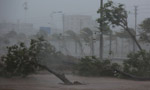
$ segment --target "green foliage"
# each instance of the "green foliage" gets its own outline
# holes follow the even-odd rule
[[[140,45],[133,34],[130,30],[128,26],[128,20],[127,22],[128,15],[126,10],[125,9],[123,4],[117,3],[119,4],[114,4],[113,1],[109,1],[103,5],[105,6],[101,8],[100,8],[97,13],[101,13],[102,17],[97,20],[98,22],[99,23],[103,26],[101,27],[103,31],[104,26],[108,25],[112,25],[112,27],[119,26],[121,27],[128,32],[131,37],[135,42],[140,50],[142,50],[141,46]]]
[[[112,24],[113,26],[117,25],[118,26],[124,26],[122,27],[127,26],[127,17],[128,17],[127,12],[124,8],[124,5],[119,3],[120,4],[115,4],[111,1],[108,1],[108,2],[104,4],[104,7],[99,9],[97,13],[101,13],[102,12],[103,14],[103,18],[100,18],[97,20],[100,24],[102,21],[103,25],[105,25]]]
[[[126,72],[137,76],[150,77],[150,52],[142,51],[140,51],[136,53],[130,53],[128,56],[129,59],[125,60],[123,64],[123,68],[124,72]]]
[[[145,19],[140,25],[139,25],[141,29],[140,36],[140,40],[146,42],[148,42],[149,44],[150,40],[150,18]]]
[[[41,37],[37,39],[32,39],[30,44],[29,51],[35,51],[33,52],[36,57],[37,62],[44,64],[46,63],[47,59],[50,59],[48,57],[56,56],[56,58],[58,54],[59,56],[59,52],[56,52],[55,47],[53,46],[47,41],[42,37]]]
[[[24,77],[28,75],[37,71],[38,66],[39,62],[41,64],[45,64],[46,62],[47,56],[52,57],[50,56],[57,57],[61,54],[60,53],[56,52],[55,48],[49,43],[46,41],[41,37],[37,39],[32,39],[30,43],[30,46],[28,47],[26,47],[24,43],[20,43],[19,45],[12,45],[14,46],[7,47],[8,52],[7,55],[3,56],[1,59],[4,65],[2,72],[3,72],[3,75],[8,76],[22,76]]]
[[[139,25],[144,32],[149,33],[150,33],[150,18],[147,18]]]
[[[1,58],[2,62],[0,62],[0,75],[3,76],[11,77],[16,76],[20,76],[24,77],[28,75],[36,72],[39,68],[38,66],[39,64],[48,66],[49,68],[58,70],[59,69],[60,71],[66,69],[71,70],[75,63],[76,59],[76,58],[70,56],[66,56],[61,53],[56,51],[55,47],[53,46],[47,41],[42,37],[41,37],[37,39],[31,39],[31,41],[29,47],[25,46],[25,44],[23,43],[18,44],[20,45],[15,45],[8,47],[7,46],[8,53],[4,56]]]
[[[112,76],[114,75],[113,70],[113,69],[120,68],[120,67],[119,65],[115,63],[111,63],[111,61],[109,60],[100,60],[93,56],[92,57],[86,56],[88,57],[82,58],[81,59],[77,66],[76,65],[77,74],[85,76]]]
[[[23,77],[31,73],[35,72],[36,67],[37,66],[33,64],[35,63],[34,57],[35,59],[33,52],[28,50],[28,48],[23,44],[25,43],[20,43],[19,45],[15,45],[8,47],[7,46],[8,51],[7,55],[2,57],[1,59],[4,64],[3,72],[4,72],[3,74],[7,76],[23,76]]]

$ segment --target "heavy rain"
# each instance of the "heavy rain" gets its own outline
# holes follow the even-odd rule
[[[150,88],[150,40],[150,0],[0,0],[0,90],[149,90]]]

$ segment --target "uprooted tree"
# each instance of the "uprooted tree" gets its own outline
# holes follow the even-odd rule
[[[23,43],[18,44],[20,45],[15,45],[8,47],[7,46],[8,52],[5,56],[4,56],[1,58],[2,62],[3,65],[1,65],[2,67],[0,74],[3,76],[7,76],[10,77],[15,76],[19,76],[26,77],[26,76],[35,72],[39,70],[40,68],[46,70],[51,73],[55,75],[57,77],[65,84],[69,85],[78,84],[82,84],[78,82],[72,82],[67,79],[64,74],[61,74],[54,71],[49,68],[44,64],[47,63],[43,60],[46,55],[49,55],[51,57],[59,57],[61,53],[56,51],[54,47],[49,43],[41,37],[37,39],[32,39],[30,43],[30,46],[28,47]]]

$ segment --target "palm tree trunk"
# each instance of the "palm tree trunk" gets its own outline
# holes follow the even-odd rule
[[[109,44],[110,42],[109,49],[109,54],[111,57],[112,53],[112,33],[110,31],[110,37],[109,35],[110,40]]]
[[[91,37],[91,52],[92,54],[90,55],[94,56],[94,44],[93,37]]]
[[[75,53],[77,57],[77,42],[75,42]]]
[[[122,38],[122,42],[121,51],[121,57],[123,57],[124,53],[123,55],[124,49],[123,51],[124,47],[124,38]]]
[[[116,36],[116,57],[118,53],[118,38]]]

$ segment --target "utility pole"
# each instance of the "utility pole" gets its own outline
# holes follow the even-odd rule
[[[24,6],[25,14],[25,23],[27,23],[27,14],[28,6],[28,2],[26,0],[23,5]]]
[[[57,11],[53,12],[54,14],[59,13],[63,14],[62,15],[62,28],[63,32],[62,30],[62,36],[61,34],[62,40],[63,48],[66,52],[67,55],[69,55],[69,53],[66,46],[65,39],[65,34],[64,36],[65,32],[65,13],[64,15],[63,11]],[[63,50],[62,51],[63,53]]]
[[[62,15],[62,19],[63,31],[62,38],[63,38],[62,42],[63,40],[63,46],[65,50],[67,55],[69,55],[69,54],[68,50],[66,46],[65,35],[65,14],[62,12],[61,11]]]
[[[82,28],[82,19],[80,19],[80,24],[79,22],[80,26],[80,32]]]
[[[93,57],[94,55],[94,40],[93,35],[92,33],[91,42],[91,51]]]
[[[109,45],[110,43],[109,48],[109,55],[111,60],[112,52],[112,31],[110,31],[110,35],[109,38],[110,40]]]
[[[63,30],[63,35],[64,37],[65,29],[65,16],[63,12],[62,14],[62,18]]]
[[[100,42],[99,46],[100,44],[99,49],[99,56],[102,61],[103,57],[103,22],[100,22]],[[100,13],[100,18],[103,18],[103,0],[101,0],[100,3],[100,7],[102,10]]]
[[[137,10],[138,6],[134,6],[135,10],[135,32],[134,35],[136,39],[137,27]],[[136,45],[134,41],[133,43],[133,52],[137,51],[136,50]]]

